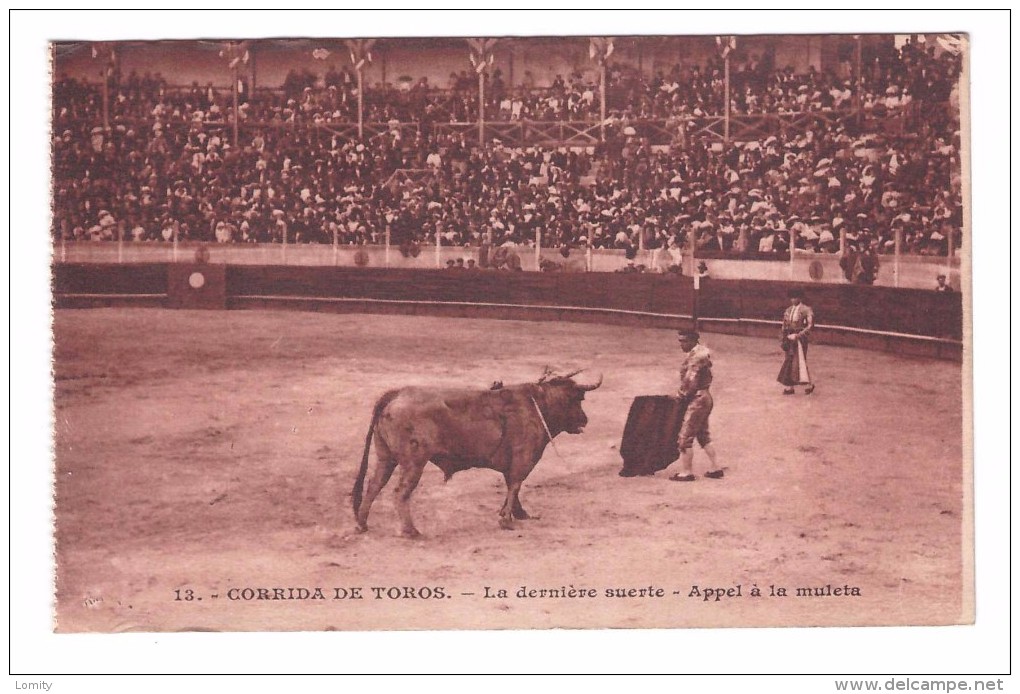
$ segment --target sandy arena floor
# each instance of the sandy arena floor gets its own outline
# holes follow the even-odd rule
[[[819,389],[812,396],[782,397],[775,379],[781,360],[778,341],[706,334],[715,362],[713,433],[727,477],[679,485],[657,477],[621,479],[618,445],[633,396],[675,391],[679,353],[673,332],[592,325],[288,312],[204,312],[100,309],[56,311],[54,327],[57,580],[57,631],[300,630],[475,628],[947,624],[970,620],[964,531],[961,367],[957,364],[815,345],[810,354]],[[390,485],[373,507],[370,533],[354,536],[350,496],[374,402],[388,388],[413,384],[476,386],[534,380],[546,364],[604,372],[605,384],[586,398],[589,426],[581,436],[560,435],[522,488],[523,505],[541,517],[502,532],[495,516],[505,496],[502,476],[488,469],[458,473],[449,483],[430,465],[412,501],[421,540],[400,539]],[[325,600],[230,599],[277,587],[322,589]],[[596,589],[597,598],[518,598],[520,589]],[[797,588],[859,588],[860,596],[796,596]],[[663,589],[663,596],[606,597],[606,589]],[[740,594],[704,601],[701,590],[739,587]],[[361,600],[335,599],[352,589],[360,587]],[[695,472],[704,472],[704,454],[696,452]],[[770,586],[787,588],[787,597],[770,596]]]

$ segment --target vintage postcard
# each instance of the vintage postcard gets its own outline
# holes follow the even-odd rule
[[[966,625],[975,621],[972,501],[968,34],[948,33],[702,34],[432,37],[353,36],[51,42],[54,629],[58,633],[100,632],[455,630]]]

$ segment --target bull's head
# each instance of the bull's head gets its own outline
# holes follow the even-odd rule
[[[565,375],[554,375],[548,369],[539,381],[545,394],[545,414],[551,433],[566,432],[572,434],[580,434],[589,421],[582,407],[582,403],[586,392],[594,390],[601,386],[603,379],[601,375],[594,384],[577,383],[573,377],[580,373],[580,369]]]

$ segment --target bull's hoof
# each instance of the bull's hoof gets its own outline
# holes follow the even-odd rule
[[[516,520],[540,520],[541,516],[530,514],[523,510],[514,514],[513,518]]]
[[[510,518],[501,517],[499,521],[499,527],[504,530],[514,530],[513,520]]]
[[[354,533],[358,533],[358,534],[367,532],[368,528],[367,524],[359,521],[355,524]]]
[[[403,529],[401,532],[401,536],[407,539],[417,539],[422,537],[421,533],[416,529],[412,528],[410,529]]]

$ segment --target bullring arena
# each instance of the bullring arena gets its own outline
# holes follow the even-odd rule
[[[956,623],[966,618],[964,493],[960,363],[849,347],[817,345],[811,357],[819,388],[812,396],[781,397],[775,375],[782,357],[776,338],[704,333],[715,359],[713,430],[727,477],[680,486],[658,476],[621,479],[618,448],[629,404],[636,395],[674,392],[678,352],[673,329],[599,323],[273,310],[210,311],[119,307],[57,310],[54,321],[57,487],[58,627],[59,631],[341,629],[909,624]],[[373,405],[385,389],[414,384],[475,387],[535,380],[547,364],[603,373],[606,381],[584,401],[590,422],[583,435],[558,437],[523,487],[522,501],[540,517],[500,531],[496,516],[506,488],[499,474],[484,469],[458,473],[448,482],[430,465],[411,503],[423,540],[401,539],[390,489],[377,500],[367,534],[356,535],[349,499]],[[343,601],[240,599],[243,589],[353,586],[443,589],[449,598]],[[666,588],[666,597],[586,600],[513,598],[518,588],[648,588]],[[750,587],[859,588],[860,597],[747,598]],[[692,589],[739,587],[743,596],[706,601],[689,595]],[[485,587],[509,589],[509,599],[482,598]],[[193,589],[201,602],[175,599]]]
[[[750,37],[739,45],[691,37],[621,40],[616,52],[598,40],[562,40],[543,68],[502,44],[470,43],[476,79],[389,84],[396,71],[439,73],[465,56],[457,39],[438,40],[422,63],[418,43],[245,44],[172,46],[60,44],[55,52],[53,286],[56,627],[57,632],[374,630],[962,624],[973,622],[971,471],[965,433],[967,273],[957,84],[965,45],[959,37],[875,37]],[[351,495],[376,400],[387,390],[408,385],[477,388],[536,381],[548,366],[604,380],[583,402],[589,422],[582,434],[557,436],[523,486],[520,498],[535,518],[499,528],[505,481],[493,470],[463,470],[449,479],[429,465],[410,503],[421,539],[401,538],[391,483],[374,505],[367,534],[355,532]],[[619,449],[629,407],[636,396],[677,392],[677,330],[694,325],[713,354],[713,436],[726,476],[706,480],[704,452],[695,449],[695,484],[673,484],[669,473],[624,479]],[[780,323],[790,286],[803,290],[817,317],[810,348],[815,393],[780,394]],[[294,83],[304,50],[351,57],[355,67]],[[100,90],[86,79],[95,59],[124,71]],[[172,63],[181,82],[124,72]],[[920,65],[933,82],[915,96],[902,91]],[[724,99],[732,69],[741,96]],[[496,64],[507,100],[496,97]]]

